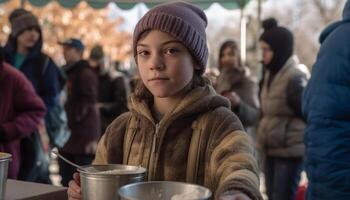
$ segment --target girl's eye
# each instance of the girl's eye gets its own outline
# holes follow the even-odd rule
[[[139,50],[141,51],[137,51],[137,55],[141,56],[145,56],[149,54],[149,52],[145,50]]]
[[[175,54],[179,52],[179,50],[175,48],[167,48],[165,51],[165,53],[171,55]]]

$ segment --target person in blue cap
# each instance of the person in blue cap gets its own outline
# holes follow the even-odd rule
[[[86,60],[81,59],[85,48],[82,42],[78,39],[74,38],[69,39],[59,43],[63,46],[63,52],[66,64],[63,68],[67,76],[67,100],[65,105],[68,121],[68,126],[71,132],[71,136],[63,147],[59,149],[60,153],[70,160],[80,165],[84,165],[89,164],[93,161],[97,143],[100,136],[100,119],[99,112],[97,108],[98,88],[98,80],[97,76],[91,68]],[[76,169],[59,159],[60,173],[62,177],[61,182],[63,186],[68,186],[68,183]]]
[[[82,59],[84,50],[85,48],[84,44],[78,39],[74,38],[71,38],[59,43],[61,46],[62,44],[63,49],[63,53],[66,64],[66,65],[62,67],[66,70],[67,67],[68,69],[70,65],[73,64]]]
[[[350,0],[348,0],[343,11],[343,19],[328,26],[321,34],[319,40],[321,45],[316,62],[313,67],[311,78],[306,88],[303,99],[303,114],[307,121],[304,141],[306,148],[306,160],[305,167],[309,182],[307,193],[307,199],[314,200],[345,199],[350,199],[350,104],[350,41],[349,37],[350,33]]]

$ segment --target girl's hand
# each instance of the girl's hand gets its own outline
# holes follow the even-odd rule
[[[80,200],[82,199],[80,183],[80,174],[76,172],[76,173],[73,174],[73,180],[70,181],[68,185],[69,185],[67,192],[68,196],[68,200]]]
[[[246,194],[242,193],[236,193],[234,194],[222,195],[219,200],[251,200]]]

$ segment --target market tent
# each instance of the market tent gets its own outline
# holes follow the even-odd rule
[[[116,3],[119,8],[124,9],[131,9],[137,4],[142,2],[149,8],[161,3],[168,2],[170,0],[146,0],[142,1],[138,0],[19,0],[23,3],[28,2],[33,5],[38,7],[42,7],[46,5],[52,1],[56,1],[62,6],[66,8],[70,8],[74,7],[81,2],[84,1],[92,7],[96,9],[100,9],[105,7],[111,2]],[[187,0],[187,1],[197,5],[203,9],[207,9],[214,2],[218,3],[222,6],[227,9],[232,9],[243,8],[250,1],[248,0],[193,0]],[[11,0],[0,0],[0,4],[6,2]]]
[[[227,9],[236,9],[245,6],[249,0],[215,0],[217,1],[209,0],[191,0],[190,2],[194,4],[195,4],[203,9],[205,9],[209,8],[212,3],[216,2]],[[129,0],[131,1],[126,1],[130,3],[124,3],[116,1],[118,6],[121,8],[125,9],[129,9],[133,7],[137,1],[135,0]],[[156,5],[157,4],[166,2],[166,0],[160,0],[158,1],[152,0],[144,1],[143,1],[146,5],[147,7],[151,7]],[[130,2],[134,2],[134,5],[131,5]],[[105,0],[103,1],[107,1],[109,0]]]
[[[21,2],[21,6],[24,6],[25,3],[29,3],[37,7],[42,7],[48,4],[53,1],[58,2],[62,7],[67,8],[72,8],[78,5],[79,3],[84,1],[94,9],[101,9],[105,7],[112,2],[116,4],[120,8],[125,10],[132,9],[135,5],[139,3],[143,3],[149,8],[161,3],[170,2],[169,0],[142,0],[144,1],[136,0],[18,0]],[[207,9],[214,3],[218,3],[223,7],[230,10],[237,9],[241,9],[240,30],[241,34],[240,35],[240,46],[242,63],[246,61],[246,20],[243,13],[245,7],[251,0],[183,0],[194,4],[203,9]],[[260,20],[260,14],[261,2],[262,0],[258,0],[258,17]],[[0,0],[0,4],[10,1],[11,0]]]

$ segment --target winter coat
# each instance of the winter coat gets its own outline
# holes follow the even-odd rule
[[[125,113],[116,119],[109,127],[99,143],[94,164],[118,163],[146,167],[148,175],[148,180],[179,181],[186,182],[186,169],[188,162],[194,159],[188,157],[192,134],[196,125],[195,120],[206,113],[208,123],[204,127],[200,127],[201,133],[199,148],[199,164],[198,174],[194,179],[196,183],[210,188],[217,196],[223,192],[230,190],[238,190],[246,194],[252,199],[262,199],[259,190],[259,182],[257,164],[253,154],[252,144],[248,135],[242,131],[243,128],[239,120],[229,109],[229,102],[224,98],[217,95],[211,86],[197,87],[189,92],[170,113],[166,114],[157,125],[153,118],[149,106],[143,101],[139,101],[131,96],[129,103],[130,112]]]
[[[115,72],[110,74],[99,74],[99,79],[98,100],[101,118],[101,124],[102,134],[106,130],[107,126],[117,117],[124,112],[128,111],[127,104],[127,91],[125,81],[125,79],[120,72]]]
[[[343,20],[330,25],[321,33],[320,40],[321,45],[316,62],[313,67],[311,78],[305,92],[303,100],[303,112],[307,122],[307,126],[305,132],[306,158],[306,171],[308,175],[309,185],[307,195],[308,199],[316,200],[341,199],[350,199],[350,125],[350,42],[349,38],[350,32],[350,1],[348,0],[343,11]]]
[[[41,51],[43,43],[41,33],[38,41],[29,52],[20,68],[20,69],[31,82],[34,87],[37,94],[41,97],[45,104],[48,112],[58,103],[58,96],[61,89],[60,74],[59,70],[56,64],[50,59],[49,59],[45,70],[43,74],[38,70],[39,61],[43,54]],[[7,62],[13,65],[15,61],[15,57],[17,49],[16,38],[10,36],[4,48],[4,55],[6,62]]]
[[[236,108],[231,107],[233,112],[238,116],[242,123],[245,128],[255,125],[259,117],[259,108],[258,89],[258,85],[249,76],[248,69],[246,68],[237,69],[229,68],[223,68],[217,80],[216,85],[216,91],[220,94],[223,92],[235,92],[241,99],[240,105]]]
[[[61,150],[63,152],[74,154],[93,154],[95,151],[96,144],[100,136],[100,118],[97,106],[98,90],[98,77],[90,67],[87,61],[81,60],[73,64],[64,68],[67,75],[67,100],[65,105],[68,121],[68,126],[71,131],[71,136],[67,142]]]
[[[6,64],[0,66],[0,151],[12,154],[12,160],[9,165],[8,178],[16,179],[18,174],[21,157],[20,143],[21,139],[28,136],[36,130],[40,122],[42,121],[46,111],[45,106],[41,99],[36,94],[31,84],[23,74],[13,67]]]
[[[261,91],[261,102],[262,118],[259,123],[257,136],[258,148],[269,156],[289,158],[294,157],[298,158],[303,157],[304,153],[303,135],[305,126],[305,123],[295,110],[300,110],[302,105],[299,104],[300,109],[293,109],[293,104],[289,104],[287,99],[291,99],[291,92],[298,82],[302,82],[305,88],[308,72],[306,66],[299,64],[296,57],[290,57],[281,69],[277,73],[272,80],[269,86],[268,85],[269,76],[272,74],[267,70],[265,74],[264,81]],[[293,96],[299,96],[299,102],[301,101],[301,95],[303,91],[303,86],[301,86],[301,90],[296,90],[300,93]]]

